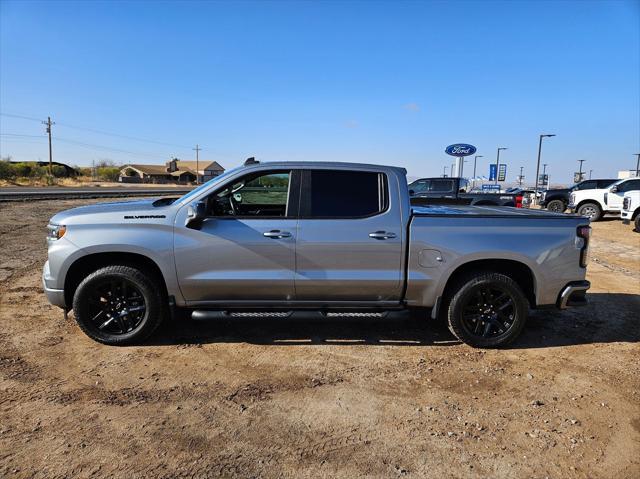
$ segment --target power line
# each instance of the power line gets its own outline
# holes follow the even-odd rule
[[[148,139],[101,130],[58,122],[57,125],[60,127],[70,128],[99,134],[103,135],[116,137],[142,142],[159,144],[161,145],[181,148],[187,150],[191,148],[188,146]],[[25,115],[9,113],[4,113],[0,112],[1,116],[23,119],[33,121],[41,122],[41,119]]]
[[[56,141],[75,145],[91,149],[101,150],[120,153],[149,158],[156,159],[162,158],[168,155],[163,155],[151,153],[139,152],[116,148],[100,145],[88,143],[66,138],[56,137]],[[24,138],[28,139],[35,138],[44,140],[44,137],[37,135],[33,135],[9,133],[0,133],[0,136],[17,139]]]

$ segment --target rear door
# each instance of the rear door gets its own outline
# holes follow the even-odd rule
[[[296,248],[296,270],[295,281],[296,299],[306,301],[354,301],[367,302],[400,300],[402,288],[402,246],[403,236],[399,198],[390,195],[388,178],[386,174],[374,171],[318,170],[303,171],[302,180],[300,215]],[[397,191],[397,185],[392,191]]]

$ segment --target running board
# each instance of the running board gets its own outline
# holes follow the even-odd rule
[[[234,311],[195,310],[191,314],[192,319],[197,321],[204,320],[210,320],[226,318],[286,318],[292,315],[294,311]],[[383,318],[387,316],[388,311],[319,311],[318,313],[322,316],[329,318]]]

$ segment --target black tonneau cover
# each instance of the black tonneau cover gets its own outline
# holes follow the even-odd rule
[[[456,205],[427,205],[423,206],[412,206],[412,216],[426,216],[439,217],[443,216],[484,217],[507,217],[524,218],[547,219],[574,219],[580,217],[579,215],[571,215],[560,213],[555,213],[544,210],[498,206],[478,206]]]

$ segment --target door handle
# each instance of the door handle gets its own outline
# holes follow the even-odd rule
[[[375,232],[369,233],[369,237],[374,239],[381,240],[396,238],[396,234],[391,232],[381,231],[377,231]]]
[[[271,230],[263,233],[263,236],[270,238],[278,239],[291,237],[291,233],[286,231],[275,230]]]

